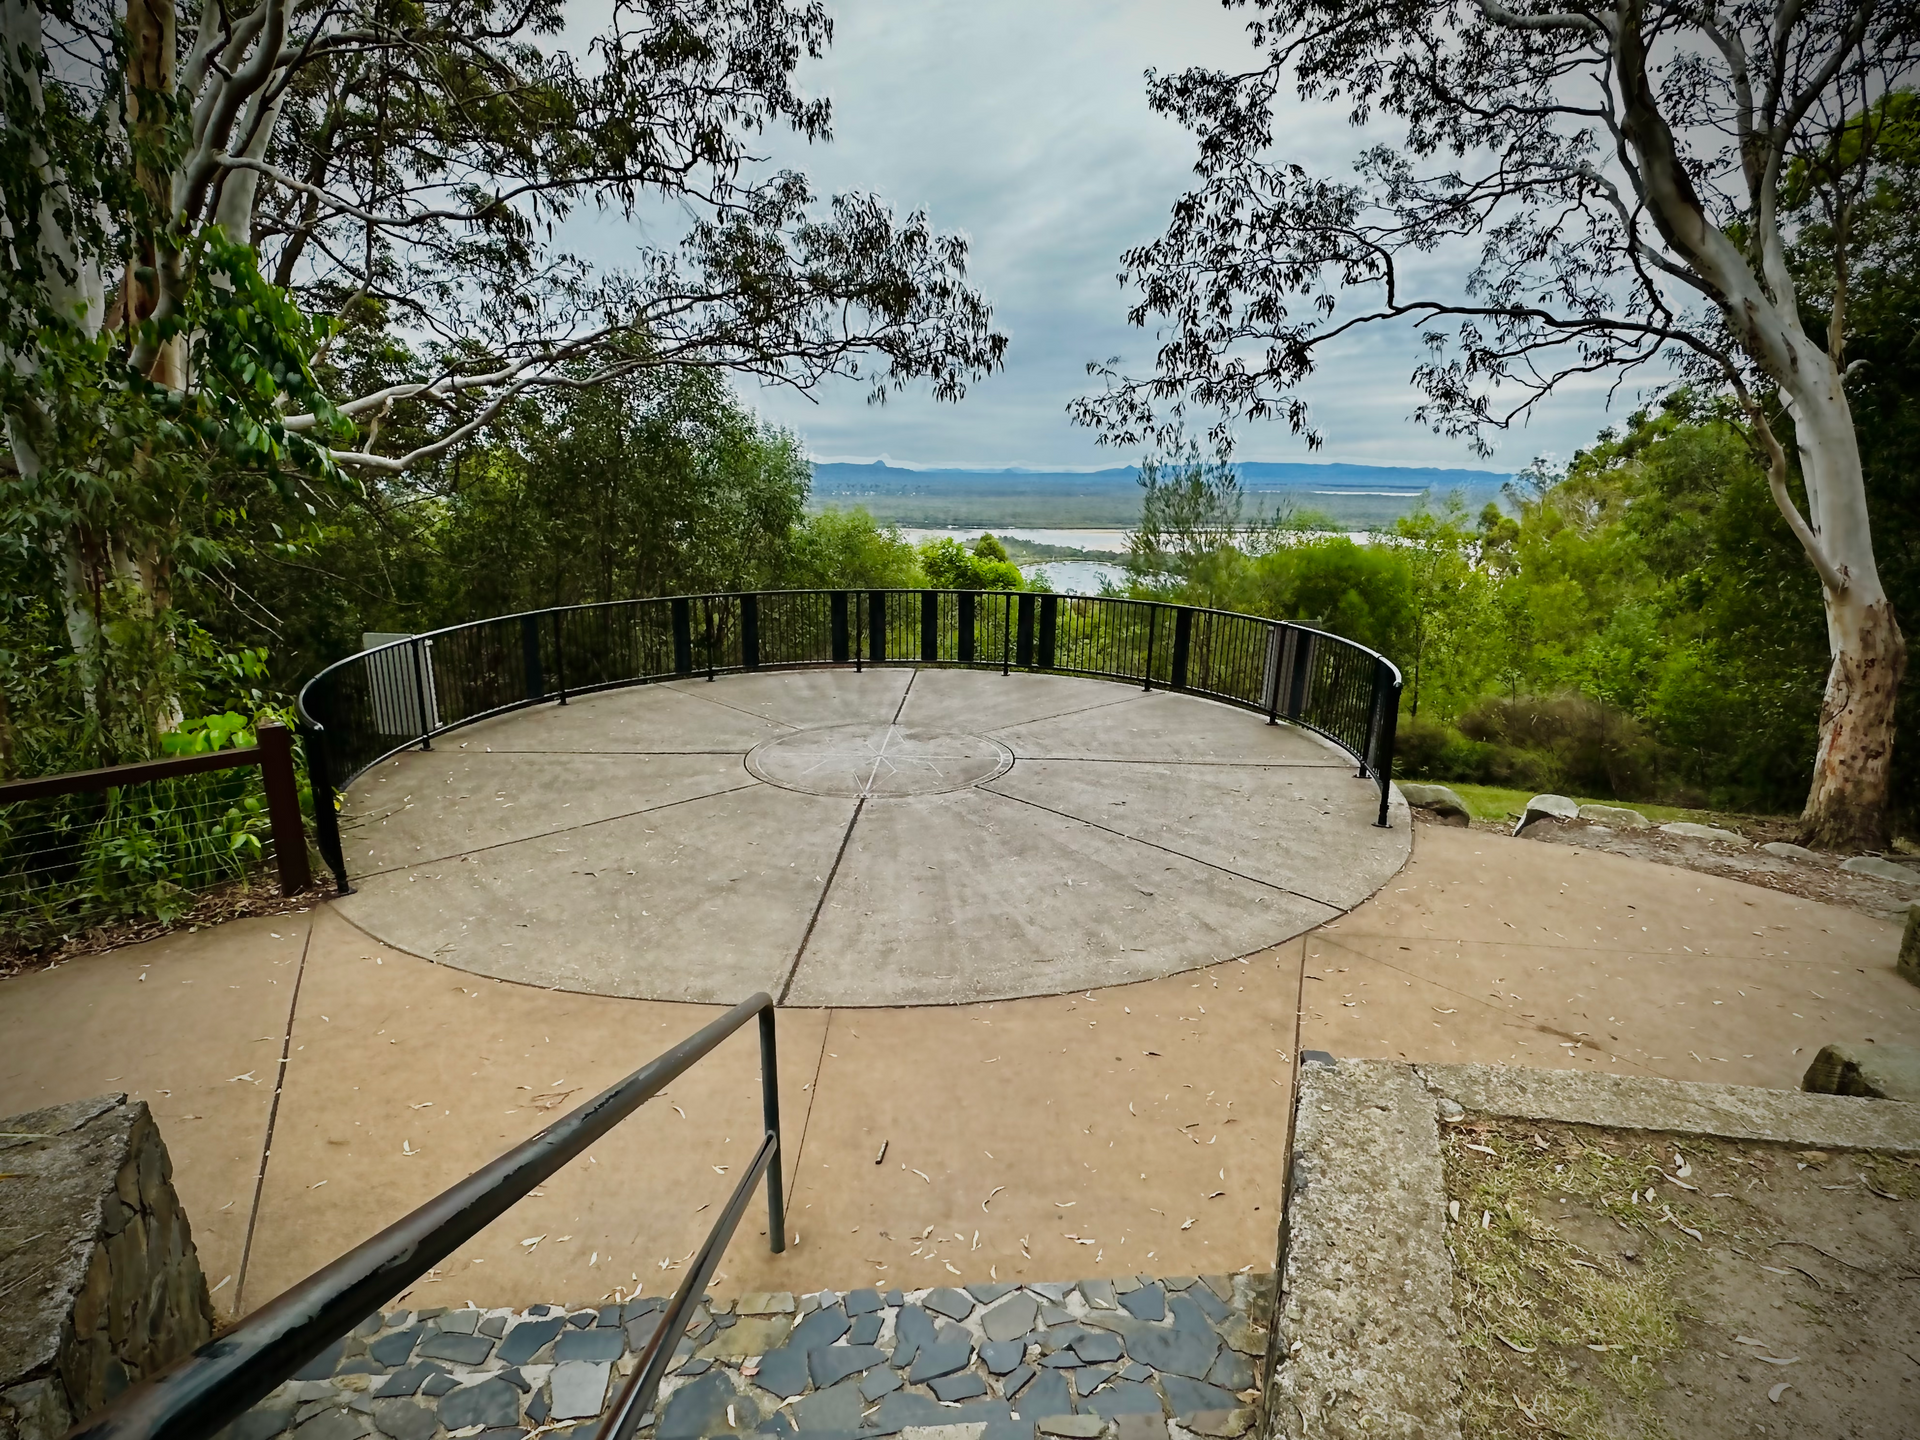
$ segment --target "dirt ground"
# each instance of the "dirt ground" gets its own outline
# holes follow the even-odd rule
[[[1752,849],[1668,835],[1657,829],[1627,830],[1581,821],[1538,820],[1528,827],[1523,838],[1599,851],[1732,879],[1794,896],[1847,907],[1880,919],[1902,919],[1909,907],[1920,900],[1920,884],[1908,885],[1840,869],[1841,857],[1793,858],[1772,855],[1757,848],[1769,842],[1794,840],[1793,826],[1784,820],[1748,819],[1726,824],[1752,842]],[[1475,821],[1471,829],[1489,834],[1512,835],[1512,823]],[[1453,829],[1429,812],[1414,810],[1417,824]],[[1884,857],[1917,869],[1916,862],[1904,854]]]
[[[1467,1433],[1476,1440],[1539,1435],[1681,1437],[1703,1440],[1760,1435],[1812,1435],[1893,1440],[1914,1434],[1920,1397],[1920,1158],[1811,1151],[1472,1116],[1450,1129],[1444,1153],[1467,1392]]]

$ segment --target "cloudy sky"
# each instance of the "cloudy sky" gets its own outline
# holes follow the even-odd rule
[[[995,304],[996,323],[1011,336],[1007,367],[951,406],[912,391],[871,407],[861,384],[839,383],[808,398],[772,389],[748,396],[767,417],[797,431],[816,459],[888,458],[903,464],[1085,467],[1126,463],[1138,457],[1105,449],[1067,419],[1064,406],[1089,386],[1085,362],[1120,354],[1145,373],[1152,337],[1124,324],[1128,295],[1115,280],[1119,252],[1160,232],[1172,202],[1191,179],[1192,137],[1146,108],[1143,71],[1201,64],[1240,68],[1253,59],[1238,15],[1206,0],[830,0],[837,36],[828,57],[801,70],[802,87],[833,99],[835,140],[813,147],[770,136],[774,160],[806,170],[820,193],[856,189],[880,194],[901,210],[924,205],[937,229],[962,231],[971,239],[971,278]],[[1238,454],[1248,460],[1322,459],[1360,463],[1518,468],[1537,454],[1570,455],[1608,421],[1603,384],[1555,398],[1523,429],[1504,435],[1494,461],[1477,461],[1464,443],[1435,437],[1410,419],[1418,398],[1407,382],[1416,357],[1410,332],[1379,329],[1330,357],[1305,391],[1326,444],[1315,456],[1280,423],[1241,429]],[[1289,101],[1279,132],[1288,155],[1320,173],[1346,174],[1362,138],[1334,114]],[[1616,415],[1634,402],[1624,391]]]

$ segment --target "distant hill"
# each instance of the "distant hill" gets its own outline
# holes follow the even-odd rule
[[[815,463],[813,501],[815,508],[865,507],[880,521],[918,526],[1126,527],[1138,522],[1138,469],[1132,465],[1094,471],[909,469],[884,463]],[[1269,506],[1283,503],[1296,511],[1319,512],[1340,529],[1386,525],[1424,500],[1434,503],[1455,490],[1474,510],[1497,498],[1508,474],[1477,470],[1283,462],[1242,462],[1236,467],[1246,490]]]

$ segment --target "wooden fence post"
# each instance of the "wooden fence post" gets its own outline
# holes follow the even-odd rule
[[[309,862],[292,755],[292,734],[284,725],[271,721],[260,723],[256,734],[282,895],[290,896],[308,890],[311,880]]]

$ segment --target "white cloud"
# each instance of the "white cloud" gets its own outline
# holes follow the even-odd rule
[[[1148,368],[1154,337],[1124,324],[1127,297],[1115,280],[1120,251],[1159,234],[1171,203],[1192,179],[1192,137],[1146,108],[1143,72],[1203,64],[1236,69],[1253,60],[1243,29],[1247,13],[1207,3],[1100,3],[1096,0],[924,0],[911,4],[847,0],[835,6],[836,39],[827,58],[802,66],[802,86],[833,98],[835,142],[810,148],[785,135],[767,137],[775,162],[806,170],[820,193],[859,189],[882,195],[900,210],[924,206],[939,229],[964,231],[971,239],[971,278],[995,304],[997,322],[1011,337],[1007,366],[956,406],[935,404],[921,389],[870,407],[862,385],[837,382],[809,398],[773,388],[748,395],[768,418],[796,430],[812,453],[839,456],[889,454],[905,464],[1102,466],[1138,458],[1101,449],[1065,416],[1067,401],[1089,389],[1086,362],[1119,354],[1139,373]],[[1465,443],[1435,437],[1410,418],[1420,399],[1407,380],[1418,357],[1412,332],[1379,330],[1357,335],[1329,359],[1304,390],[1327,444],[1314,458],[1364,463],[1479,466]],[[1495,466],[1516,468],[1538,452],[1571,453],[1608,422],[1604,386],[1580,386],[1542,406],[1526,428],[1502,438]],[[1344,173],[1361,140],[1338,114],[1289,99],[1279,130],[1287,156],[1321,173]],[[1306,459],[1306,447],[1280,423],[1240,430],[1240,454],[1247,459]],[[572,228],[601,258],[619,264],[622,238],[605,222]],[[1628,389],[1613,414],[1631,407],[1636,392]]]

